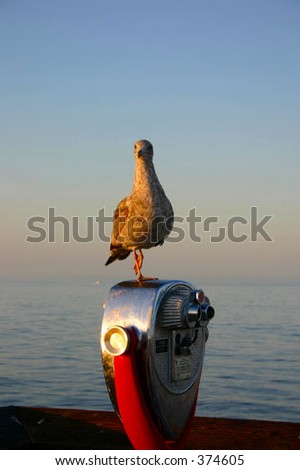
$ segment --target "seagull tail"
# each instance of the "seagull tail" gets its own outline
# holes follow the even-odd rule
[[[130,250],[122,249],[113,249],[115,248],[111,249],[109,258],[108,259],[105,264],[106,266],[110,264],[116,260],[123,260],[127,258],[131,252]]]
[[[110,264],[117,259],[115,256],[110,256],[106,262],[105,265],[106,266]]]

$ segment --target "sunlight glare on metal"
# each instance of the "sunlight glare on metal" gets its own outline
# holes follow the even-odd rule
[[[128,350],[129,343],[129,336],[126,330],[119,326],[114,326],[109,328],[105,334],[104,339],[104,344],[107,351],[110,355],[117,356],[121,355]]]

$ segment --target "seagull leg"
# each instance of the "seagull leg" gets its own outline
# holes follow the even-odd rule
[[[139,249],[139,254],[137,260],[139,267],[140,271],[141,270],[144,258],[144,256],[141,249],[140,251]]]
[[[136,251],[137,250],[133,249],[134,264],[134,268],[133,268],[137,276],[140,276],[141,272],[140,274],[140,269],[138,259],[138,255],[137,257]]]
[[[133,252],[134,260],[134,270],[138,278],[137,280],[138,282],[152,280],[156,280],[159,278],[151,277],[147,277],[143,276],[141,272],[141,268],[143,263],[144,256],[143,255],[142,250],[139,250],[139,255],[136,254],[136,250],[134,248]]]

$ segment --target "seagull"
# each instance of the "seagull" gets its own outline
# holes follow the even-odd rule
[[[141,272],[144,257],[142,250],[151,248],[163,244],[165,239],[172,230],[174,214],[171,203],[166,196],[156,174],[153,162],[153,145],[148,141],[143,139],[136,142],[134,146],[135,168],[133,187],[131,194],[120,201],[114,212],[111,238],[110,255],[105,265],[108,265],[117,259],[122,260],[128,257],[132,251],[134,260],[134,270],[137,276],[137,281],[153,280],[158,279],[143,276]]]

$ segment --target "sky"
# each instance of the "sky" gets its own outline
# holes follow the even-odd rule
[[[75,277],[96,280],[133,278],[132,258],[103,267],[109,253],[109,242],[99,239],[95,219],[102,208],[109,217],[118,202],[131,192],[134,168],[133,141],[143,138],[150,140],[154,147],[154,164],[160,180],[184,231],[184,239],[180,241],[169,240],[162,246],[145,252],[144,274],[167,278],[197,278],[201,282],[254,282],[299,283],[299,218],[300,4],[297,0],[171,0],[134,1],[70,0],[0,0],[0,211],[1,221],[0,279],[70,279]],[[70,229],[70,241],[65,243],[62,222],[55,222],[55,241],[49,242],[49,207],[66,219]],[[84,243],[73,240],[73,220],[77,217],[82,238],[87,234],[87,217],[94,221],[92,240]],[[27,242],[28,236],[39,236],[28,228],[28,219],[41,216],[39,226],[45,230],[46,238],[43,242]],[[257,207],[257,223],[266,216],[273,216],[263,225],[272,241],[266,241],[260,233],[253,235],[255,224],[252,207]],[[187,218],[192,208],[200,219],[195,228],[202,242],[192,240]],[[228,232],[232,219],[237,216],[245,222],[234,224],[234,237],[247,236],[243,242],[231,241]],[[202,229],[207,217],[218,217],[207,232]],[[224,241],[214,242],[222,226],[225,231]],[[110,236],[111,224],[105,223],[106,238]]]

